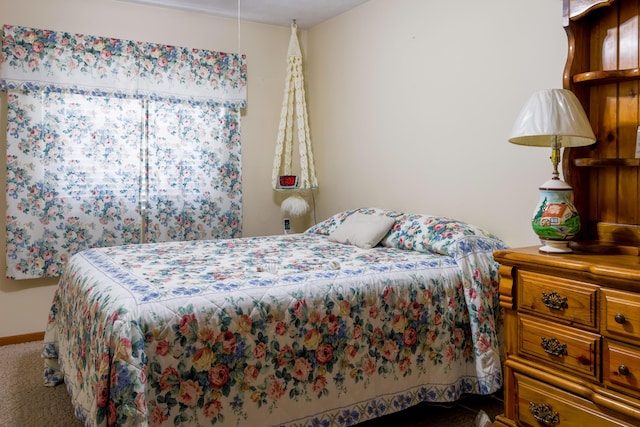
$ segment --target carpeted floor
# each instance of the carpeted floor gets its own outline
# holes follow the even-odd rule
[[[5,427],[81,427],[82,423],[75,418],[70,398],[64,386],[52,388],[44,387],[42,375],[44,365],[41,355],[42,341],[4,346],[0,347],[0,359],[3,364],[3,368],[0,372],[0,408],[0,426]]]
[[[4,366],[0,374],[0,427],[82,427],[82,423],[75,418],[71,402],[64,385],[51,388],[44,386],[42,378],[43,363],[40,353],[43,342],[37,341],[30,343],[0,346],[0,360]],[[447,405],[422,404],[399,413],[362,423],[358,427],[482,427],[486,426],[476,422],[481,410],[492,422],[496,415],[502,413],[503,404],[500,392],[492,396],[467,396],[455,404]]]

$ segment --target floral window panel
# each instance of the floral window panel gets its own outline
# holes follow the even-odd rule
[[[241,196],[241,169],[240,154],[239,111],[235,109],[198,105],[186,105],[176,106],[166,102],[150,102],[149,107],[149,144],[148,159],[153,168],[149,168],[148,203],[146,241],[190,240],[240,236]],[[224,131],[217,132],[218,127]]]
[[[7,178],[7,253],[10,276],[16,278],[56,276],[70,256],[81,250],[93,247],[140,242],[141,221],[140,210],[140,170],[141,150],[140,127],[142,114],[141,101],[54,93],[36,94],[10,93],[8,105]]]
[[[59,275],[69,257],[81,250],[93,247],[160,241],[239,237],[241,233],[240,110],[246,103],[246,67],[243,55],[4,25],[0,61],[0,90],[7,93],[7,278],[19,279]]]

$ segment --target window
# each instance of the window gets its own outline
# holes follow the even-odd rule
[[[158,241],[240,237],[242,207],[239,111],[245,104],[246,70],[243,56],[200,50],[9,26],[5,26],[3,36],[3,61],[0,65],[0,89],[7,92],[7,276],[16,279],[58,275],[69,257],[78,251],[92,247]]]

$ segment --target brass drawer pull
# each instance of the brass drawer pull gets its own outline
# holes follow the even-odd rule
[[[614,317],[615,322],[619,324],[624,324],[626,321],[625,315],[621,313],[617,313]]]
[[[622,364],[618,368],[618,373],[621,375],[625,376],[629,375],[630,371],[628,367],[627,366]]]
[[[546,426],[552,426],[558,424],[560,420],[558,412],[552,411],[550,406],[543,404],[536,404],[530,401],[529,406],[529,410],[535,419],[542,424]]]
[[[564,309],[568,307],[567,301],[567,297],[564,297],[554,291],[550,293],[542,292],[542,300],[545,306],[552,309],[559,310]]]
[[[545,352],[552,355],[557,356],[562,356],[567,354],[567,344],[562,344],[554,337],[547,339],[545,337],[541,337],[541,345]]]

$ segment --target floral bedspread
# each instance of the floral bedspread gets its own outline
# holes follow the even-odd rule
[[[445,236],[453,255],[397,247],[399,239],[390,236],[372,250],[331,242],[321,227],[313,227],[308,233],[210,241],[177,242],[90,249],[74,256],[63,273],[53,301],[45,337],[45,383],[50,386],[65,381],[78,416],[88,426],[121,425],[139,426],[212,425],[265,426],[350,425],[403,409],[423,401],[454,401],[464,393],[490,394],[503,385],[498,336],[498,272],[490,253],[504,244],[491,236],[456,232]],[[407,233],[401,224],[389,233]]]

